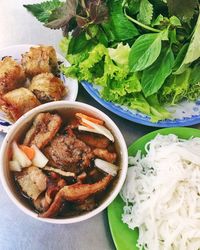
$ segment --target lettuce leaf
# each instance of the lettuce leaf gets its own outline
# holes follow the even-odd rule
[[[186,95],[188,99],[192,101],[196,101],[200,96],[200,64],[197,64],[193,67],[195,68],[192,68],[189,80],[190,85],[189,87]]]
[[[139,78],[138,77],[137,73],[133,73],[135,74],[131,74],[123,81],[124,83],[124,87],[127,93],[129,94],[139,92],[141,92],[142,89]]]
[[[161,90],[159,93],[160,100],[162,103],[166,103],[174,105],[175,104],[185,98],[186,98],[188,90],[190,85],[189,81],[191,70],[189,68],[182,73],[183,74],[177,75],[171,75],[168,79],[166,83],[161,89]]]
[[[130,94],[128,95],[120,96],[116,93],[117,92],[112,90],[108,87],[106,87],[102,90],[101,95],[106,101],[110,101],[121,105],[130,109],[139,111],[143,113],[143,114],[150,115],[150,107],[148,103],[144,97],[141,93]]]
[[[195,101],[199,99],[197,98],[200,98],[200,82],[199,82],[195,84],[191,84],[189,88],[187,93],[186,94],[186,98],[191,101]]]
[[[158,99],[157,94],[155,94],[153,95],[148,97],[147,100],[150,106],[151,116],[151,121],[154,122],[158,122],[159,120],[163,120],[167,119],[171,117],[171,113],[169,112],[162,106],[161,105]]]
[[[124,45],[121,43],[119,43],[117,47],[117,48],[113,49],[115,48],[108,48],[109,55],[112,60],[118,65],[128,65],[128,58],[130,51],[130,46],[128,44]]]
[[[200,59],[198,63],[199,64],[197,64],[193,67],[191,72],[189,81],[192,85],[195,84],[199,83],[200,81]]]
[[[70,37],[65,37],[61,39],[59,45],[59,47],[61,51],[64,56],[64,57],[68,54],[68,50],[70,39]]]
[[[80,73],[78,65],[73,65],[69,67],[67,67],[62,64],[60,67],[60,71],[67,77],[70,77],[76,79],[80,79]]]
[[[159,95],[161,103],[166,103],[174,105],[175,104],[185,99],[192,101],[193,101],[197,100],[200,96],[200,65],[196,64],[193,68],[187,68],[182,74],[176,75],[171,75],[167,80],[167,81],[163,86],[158,95]]]
[[[131,109],[133,110],[137,110],[144,114],[145,114],[150,116],[151,114],[150,107],[148,103],[144,97],[141,93],[137,93],[139,94],[136,94],[129,98],[130,97],[126,97],[124,104],[125,105]]]
[[[80,69],[80,73],[82,77],[82,80],[86,80],[95,84],[102,86],[106,86],[108,82],[112,79],[116,80],[121,81],[127,77],[128,73],[128,67],[123,67],[125,68],[116,65],[112,60],[109,55],[108,50],[104,45],[100,44],[99,44],[89,53],[89,57],[85,60],[79,64]]]

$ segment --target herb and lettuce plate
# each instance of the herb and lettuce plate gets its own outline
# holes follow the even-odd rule
[[[74,78],[84,82],[83,84],[86,89],[93,97],[110,110],[132,121],[152,126],[164,127],[169,126],[181,126],[192,125],[200,122],[199,100],[200,96],[200,15],[199,8],[200,0],[190,0],[186,1],[178,0],[86,0],[67,0],[65,1],[54,0],[36,4],[31,4],[23,6],[48,28],[55,29],[62,29],[64,37],[60,43],[60,47],[66,59],[70,62],[71,66],[61,68],[62,72],[68,77]],[[92,86],[85,83],[90,82]]]

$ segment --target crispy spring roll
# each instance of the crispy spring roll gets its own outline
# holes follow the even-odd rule
[[[15,121],[24,114],[28,111],[41,104],[40,103],[39,101],[33,93],[29,90],[25,88],[18,88],[7,93],[0,98],[0,105],[1,109],[5,112],[12,121]]]
[[[33,77],[33,78],[29,87],[30,90],[35,94],[39,101],[43,103],[52,101],[56,101],[60,100],[66,95],[67,91],[67,90],[64,85],[60,78],[56,77],[51,73],[43,73]]]
[[[58,68],[57,58],[55,50],[52,46],[39,46],[37,47],[31,47],[29,51],[30,52],[23,53],[21,62],[23,67],[25,71],[26,76],[30,78],[41,73],[46,73],[51,72],[55,74],[57,72]]]
[[[15,60],[10,57],[5,57],[4,59],[0,61],[0,94],[1,96],[14,89],[21,87],[25,81],[26,80],[24,71],[21,65],[16,62]]]

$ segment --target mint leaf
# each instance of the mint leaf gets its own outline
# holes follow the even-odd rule
[[[133,39],[134,37],[139,35],[139,33],[137,29],[125,16],[123,12],[122,4],[122,0],[112,0],[108,2],[109,12],[109,18],[107,22],[102,23],[102,26],[107,36],[109,41],[122,41],[130,39]]]
[[[76,14],[76,9],[78,4],[78,0],[66,0],[66,2],[61,6],[53,11],[51,15],[48,20],[49,22],[44,25],[47,27],[53,29],[58,29],[63,27],[67,25],[73,16],[74,17]]]
[[[197,23],[195,28],[194,33],[191,39],[190,44],[188,48],[188,50],[183,62],[185,64],[186,64],[190,63],[194,61],[200,57],[200,48],[199,44],[200,38],[200,15],[199,15]]]
[[[171,16],[176,16],[182,20],[182,21],[187,22],[193,17],[195,9],[196,8],[198,4],[198,0],[189,0],[185,1],[181,0],[167,0],[167,3],[170,17]]]
[[[99,26],[99,28],[98,32],[96,36],[96,38],[99,42],[100,43],[104,45],[106,47],[108,47],[108,39],[105,33],[102,28],[102,27]]]
[[[176,29],[171,29],[173,30],[169,30],[168,34],[169,42],[170,40],[170,45],[175,44],[179,45],[179,41],[177,40],[177,36]]]
[[[91,40],[87,40],[86,37],[85,33],[82,32],[82,33],[78,35],[80,36],[75,37],[71,37],[70,42],[69,40],[68,54],[76,54],[81,52],[85,50],[87,46],[88,47],[91,47],[93,43],[92,42]]]
[[[141,82],[143,92],[146,97],[147,97],[154,94],[155,93],[160,89],[164,82],[167,77],[171,74],[174,61],[174,56],[171,47],[167,48],[169,49],[164,49],[162,50],[160,55],[154,64],[153,64],[143,72]]]
[[[140,0],[127,0],[125,4],[126,10],[127,8],[128,13],[130,13],[130,15],[134,15],[138,13],[139,12],[140,4]]]
[[[153,20],[151,25],[152,27],[156,26],[160,26],[162,22],[163,24],[164,20],[164,16],[161,14],[160,14],[155,18],[157,19]]]
[[[139,21],[147,25],[149,25],[151,22],[153,15],[153,5],[147,0],[141,0],[139,11],[139,13],[137,17],[138,21]]]
[[[196,26],[194,30],[194,33],[191,39],[187,52],[183,61],[181,65],[177,71],[175,73],[177,74],[182,73],[186,66],[188,65],[199,58],[200,56],[200,48],[199,44],[200,38],[200,13],[197,21]]]
[[[140,36],[135,42],[131,48],[131,50],[129,56],[129,69],[134,72],[143,70],[151,65],[158,57],[160,53],[161,49],[161,37],[160,33],[156,34],[150,34],[145,34]]]
[[[173,68],[173,71],[177,71],[180,67],[184,59],[188,49],[189,45],[189,43],[185,43],[180,50],[176,57]]]
[[[180,22],[179,18],[178,18],[175,16],[171,16],[169,20],[170,20],[170,24],[171,24],[176,27],[177,26],[181,26],[181,22]]]
[[[52,14],[52,12],[63,5],[63,2],[61,2],[58,0],[51,0],[53,1],[48,1],[36,4],[32,4],[24,5],[23,6],[37,18],[40,22],[47,23],[49,19],[49,18]]]

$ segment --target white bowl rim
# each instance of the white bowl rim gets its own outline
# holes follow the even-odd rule
[[[4,139],[1,149],[0,160],[0,166],[1,164],[0,173],[0,178],[3,186],[6,192],[15,205],[21,209],[24,213],[38,220],[45,222],[56,224],[69,224],[83,221],[92,217],[96,215],[101,212],[110,205],[110,204],[116,197],[120,191],[125,180],[127,172],[128,166],[128,153],[126,144],[123,136],[121,132],[115,123],[111,119],[111,118],[100,110],[92,106],[85,103],[80,102],[66,101],[57,101],[51,103],[43,104],[29,111],[17,120],[12,126],[8,133]],[[115,133],[116,138],[117,137],[120,144],[120,148],[123,156],[123,161],[120,176],[116,185],[112,193],[100,206],[93,210],[87,213],[82,215],[64,219],[52,218],[42,218],[38,217],[37,213],[29,210],[18,201],[15,197],[10,190],[4,177],[3,158],[3,153],[7,145],[8,139],[15,130],[16,128],[20,126],[22,122],[26,123],[25,122],[28,117],[35,114],[35,115],[40,112],[46,111],[50,108],[56,107],[55,109],[63,108],[65,105],[74,108],[84,108],[87,110],[96,112],[100,113],[105,120],[111,126]]]

